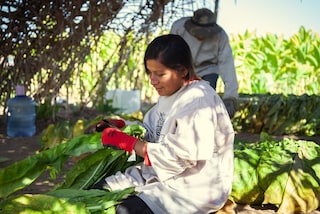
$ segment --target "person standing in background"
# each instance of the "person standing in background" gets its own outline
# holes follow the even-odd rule
[[[216,24],[216,15],[210,10],[206,8],[202,8],[195,11],[193,17],[184,17],[174,22],[169,33],[180,35],[188,44],[191,50],[195,68],[197,75],[203,79],[209,82],[212,87],[216,90],[216,85],[218,77],[221,76],[224,86],[223,101],[229,114],[230,118],[233,118],[237,108],[238,92],[238,85],[233,56],[231,47],[230,47],[228,35],[226,33],[223,28]]]

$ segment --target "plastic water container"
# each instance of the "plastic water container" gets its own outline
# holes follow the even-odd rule
[[[23,86],[16,86],[16,97],[12,98],[7,101],[7,107],[8,109],[6,117],[7,127],[7,135],[10,137],[29,137],[34,135],[36,131],[35,119],[36,117],[35,108],[35,104],[33,100],[29,97],[25,95],[25,90]]]
[[[141,99],[140,90],[128,90],[114,89],[116,90],[111,90],[106,93],[105,98],[108,100],[112,100],[112,106],[113,108],[117,108],[119,113],[131,114],[132,113],[140,110],[141,106]]]

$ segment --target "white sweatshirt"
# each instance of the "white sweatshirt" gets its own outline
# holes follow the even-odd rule
[[[130,167],[122,174],[120,172],[105,179],[108,184],[113,190],[134,186],[139,193],[138,195],[150,208],[155,213],[179,213],[183,214],[198,213],[208,213],[217,210],[223,206],[232,189],[233,167],[233,154],[234,131],[227,112],[221,99],[211,87],[204,81],[195,80],[170,96],[160,97],[158,103],[145,115],[144,125],[147,130],[146,140],[155,143],[149,143],[147,149],[148,155],[152,165],[150,167],[142,165]]]

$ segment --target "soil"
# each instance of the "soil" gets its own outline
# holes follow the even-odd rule
[[[14,163],[27,157],[27,156],[35,154],[40,148],[38,141],[38,137],[42,130],[46,128],[52,121],[48,120],[37,120],[36,125],[37,129],[37,133],[32,137],[19,137],[13,138],[7,137],[6,132],[6,125],[4,121],[3,116],[0,115],[0,169]],[[15,193],[16,194],[20,194],[29,193],[34,194],[43,193],[48,191],[54,186],[59,183],[63,181],[63,177],[59,176],[54,180],[50,178],[49,173],[45,173],[38,178],[35,182],[22,190]],[[277,208],[271,205],[261,206],[251,206],[247,205],[233,204],[232,206],[234,209],[235,213],[244,214],[272,214],[276,213]],[[239,139],[251,142],[255,142],[259,140],[259,134],[243,133],[237,133],[236,136]],[[273,136],[279,140],[285,137],[289,137],[297,139],[310,140],[320,144],[320,137],[288,136]],[[73,166],[74,162],[71,158],[66,163],[63,170],[67,171]],[[320,214],[320,209],[319,209],[311,213],[314,214]]]

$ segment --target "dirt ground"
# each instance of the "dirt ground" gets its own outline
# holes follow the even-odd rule
[[[37,127],[37,132],[35,136],[31,137],[21,137],[11,138],[6,136],[6,125],[4,121],[0,114],[0,168],[5,167],[15,162],[23,159],[30,155],[34,154],[38,150],[41,148],[38,142],[38,137],[42,130],[46,128],[50,121],[38,120],[36,125]],[[49,173],[45,173],[32,184],[16,194],[29,193],[35,194],[49,191],[52,187],[63,180],[63,178],[58,176],[56,180],[50,179]],[[259,206],[239,205],[235,205],[234,209],[235,213],[244,214],[272,214],[276,213],[276,207],[270,206]],[[240,139],[252,142],[259,140],[259,134],[241,133],[237,133],[236,137]],[[320,144],[320,137],[305,137],[285,136],[287,137],[297,138],[307,140],[311,140],[315,142]],[[67,170],[71,168],[73,164],[73,160],[68,160],[65,165],[64,170]],[[320,214],[319,208],[317,211],[312,212],[312,214]],[[280,136],[279,139],[283,138],[284,136]]]

